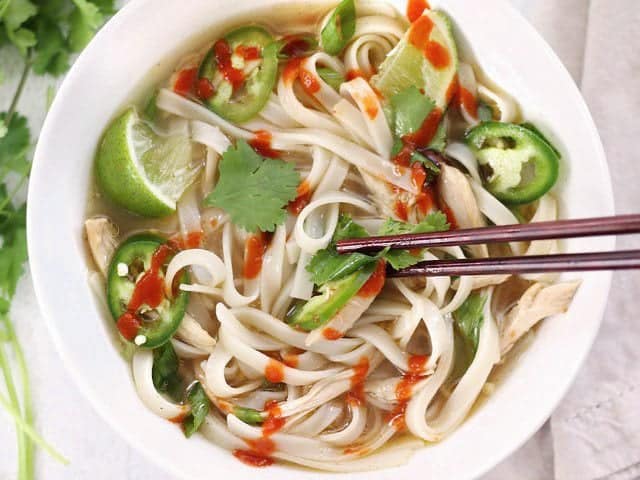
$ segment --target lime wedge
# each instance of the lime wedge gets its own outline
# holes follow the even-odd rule
[[[437,106],[444,110],[450,100],[448,93],[452,84],[455,80],[458,68],[458,54],[451,22],[444,12],[437,10],[427,10],[424,14],[433,22],[434,26],[430,33],[429,40],[437,43],[446,49],[451,59],[446,68],[435,68],[432,64],[419,49],[409,42],[411,28],[391,52],[380,66],[378,74],[371,78],[371,82],[386,98],[390,98],[394,95],[413,85],[420,89],[435,102]]]
[[[99,185],[112,201],[132,212],[147,217],[160,217],[172,214],[176,209],[176,203],[184,191],[194,180],[200,167],[192,165],[192,145],[189,138],[182,135],[162,136],[153,131],[150,126],[140,120],[135,108],[131,107],[113,122],[106,130],[96,156],[96,174]]]

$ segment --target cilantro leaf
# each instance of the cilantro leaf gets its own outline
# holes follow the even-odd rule
[[[376,261],[378,257],[373,257],[359,253],[348,254],[342,255],[337,253],[335,245],[339,240],[350,238],[361,238],[369,236],[362,226],[354,222],[351,216],[343,213],[339,218],[331,243],[328,247],[317,252],[311,259],[306,268],[311,275],[312,281],[317,285],[322,285],[330,281],[345,277],[359,269]]]
[[[363,238],[368,236],[366,230],[348,215],[342,213],[340,217],[330,245],[325,249],[318,251],[311,259],[306,268],[315,284],[322,285],[328,282],[342,278],[383,258],[396,270],[409,267],[418,263],[422,260],[422,252],[411,252],[407,250],[393,250],[385,249],[374,256],[366,255],[361,253],[343,254],[338,254],[335,247],[337,241],[349,238]],[[438,211],[428,215],[418,224],[412,224],[391,219],[387,219],[379,231],[380,235],[420,233],[427,233],[448,230],[450,227],[444,214]]]
[[[354,0],[342,0],[335,9],[321,32],[321,44],[324,51],[331,55],[336,55],[340,53],[355,33],[356,23],[356,8]]]
[[[394,144],[392,150],[392,155],[398,154],[403,146],[402,138],[406,135],[413,133],[419,130],[426,119],[435,107],[435,102],[426,95],[420,92],[416,86],[412,85],[390,98],[390,111],[389,115],[390,121],[394,135]],[[439,125],[435,136],[427,148],[439,151],[443,150],[446,146],[446,126],[443,119]],[[424,163],[427,167],[433,170],[435,166],[435,173],[439,173],[439,169],[427,158],[422,155],[418,152],[413,152],[411,158],[411,163],[418,162]]]
[[[25,57],[30,50],[34,53],[32,59],[34,72],[41,75],[47,73],[57,76],[67,72],[71,53],[79,52],[88,42],[105,20],[105,16],[114,13],[114,0],[49,0],[45,1],[25,0],[0,1],[0,44],[8,42],[13,44]]]
[[[191,407],[191,411],[187,417],[183,420],[183,428],[186,437],[190,437],[199,430],[209,412],[211,403],[204,390],[200,382],[196,382],[190,390],[187,397],[187,400]]]
[[[27,248],[25,218],[26,218],[26,207],[23,205],[15,211],[10,205],[2,212],[4,217],[0,229],[0,234],[3,240],[2,248],[0,246],[0,292],[6,299],[10,300],[15,293],[17,285],[23,273],[23,268],[27,258]],[[4,201],[7,197],[6,188],[4,185],[0,189],[0,200]]]
[[[419,224],[413,224],[394,220],[389,218],[385,222],[381,227],[379,233],[381,235],[410,234],[415,233],[428,233],[449,230],[450,226],[444,213],[438,211],[428,214]]]
[[[33,62],[33,69],[36,74],[43,75],[47,73],[54,75],[62,75],[69,67],[69,54],[65,38],[58,23],[45,17],[39,17],[36,21],[36,30],[39,40]]]
[[[29,130],[26,118],[17,114],[12,116],[5,135],[0,140],[0,180],[4,179],[10,170],[19,174],[25,174],[29,171],[30,164],[27,160],[26,156],[31,143]],[[0,122],[4,123],[6,119],[6,114],[2,113],[0,116]]]
[[[422,261],[422,251],[414,253],[407,250],[390,250],[385,253],[384,257],[392,267],[396,270],[398,270],[412,266]]]
[[[446,215],[439,211],[427,215],[419,224],[412,224],[391,219],[387,219],[381,228],[379,234],[386,235],[420,233],[428,233],[448,230],[450,226],[447,221]],[[422,260],[422,251],[416,252],[411,252],[407,250],[390,250],[384,255],[391,266],[397,270],[415,265]]]
[[[471,294],[465,301],[453,314],[454,321],[459,334],[461,335],[470,351],[475,355],[478,347],[480,329],[484,320],[484,309],[487,299],[486,295],[477,292]]]
[[[167,343],[153,351],[154,359],[152,370],[152,377],[153,383],[157,391],[166,393],[175,400],[179,400],[182,395],[183,387],[183,382],[178,372],[179,362],[177,355],[171,343]]]
[[[257,154],[244,140],[239,140],[236,145],[231,147],[223,154],[219,169],[220,177],[217,185],[205,200],[206,205],[219,207],[227,212],[235,224],[252,233],[259,231],[271,232],[286,219],[285,206],[296,197],[300,179],[292,164],[280,160],[266,159]]]
[[[30,29],[24,26],[26,22],[37,14],[37,7],[30,0],[11,0],[5,5],[4,14],[1,18],[2,23],[4,23],[6,37],[18,48],[22,55],[26,55],[28,48],[34,46],[37,42],[35,33]]]
[[[69,18],[70,29],[68,39],[71,52],[77,52],[83,49],[91,39],[96,31],[102,23],[104,18],[98,6],[86,0],[72,0],[77,7],[71,14]]]
[[[312,257],[306,268],[311,275],[312,281],[317,285],[322,285],[328,282],[342,278],[376,261],[376,258],[361,253],[345,254],[344,255],[338,254],[334,247],[330,247],[319,251]]]
[[[429,145],[429,149],[434,150],[439,152],[443,152],[447,145],[447,125],[446,120],[447,119],[443,118],[439,125],[434,137]]]
[[[364,238],[369,236],[365,228],[353,221],[352,216],[343,213],[339,218],[332,241],[333,244],[341,240],[352,238]]]

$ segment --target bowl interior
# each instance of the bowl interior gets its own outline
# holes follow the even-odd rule
[[[58,94],[43,129],[35,157],[29,195],[28,232],[31,269],[38,299],[57,347],[78,385],[102,416],[132,444],[179,477],[201,479],[225,473],[273,478],[326,478],[333,475],[278,467],[256,471],[236,461],[228,452],[198,437],[186,440],[178,428],[154,416],[139,401],[133,386],[129,367],[112,344],[112,327],[105,322],[104,309],[90,292],[82,228],[95,148],[106,125],[141,89],[166,76],[177,59],[204,38],[210,38],[236,19],[259,17],[255,10],[281,8],[285,0],[245,0],[237,3],[220,0],[191,0],[187,9],[182,2],[167,0],[138,0],[129,4],[107,24],[77,61]],[[526,118],[540,125],[560,145],[564,155],[564,169],[558,190],[564,218],[613,214],[611,186],[602,146],[590,115],[572,79],[547,45],[505,0],[485,0],[480,8],[469,8],[468,0],[444,0],[434,3],[451,13],[460,32],[464,32],[467,54],[473,54],[486,75],[517,99]],[[352,478],[389,479],[418,474],[425,477],[465,479],[477,477],[518,447],[542,424],[567,390],[595,337],[604,308],[611,276],[607,273],[582,274],[583,283],[568,314],[546,321],[532,344],[504,377],[494,394],[455,433],[441,443],[419,451],[407,465],[396,469],[355,475]],[[568,251],[612,249],[614,240],[604,238],[565,242]],[[325,2],[312,0],[296,7],[300,16],[314,8],[327,8]],[[404,1],[391,1],[403,11]]]

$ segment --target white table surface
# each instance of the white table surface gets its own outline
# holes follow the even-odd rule
[[[99,417],[78,390],[63,367],[59,357],[52,344],[37,305],[28,272],[20,283],[14,302],[12,316],[28,359],[35,405],[38,430],[66,456],[71,460],[71,464],[65,467],[57,463],[41,452],[37,453],[37,478],[50,480],[65,479],[131,479],[171,480],[172,478],[131,448]],[[43,120],[47,86],[56,83],[51,79],[31,77],[18,110],[28,116],[33,131],[37,131]],[[0,417],[0,480],[15,478],[15,439],[12,425],[4,418]],[[21,68],[20,58],[6,51],[0,53],[0,62],[7,77],[5,82],[0,88],[0,107],[8,104]],[[549,442],[545,435],[541,433],[515,455],[519,457],[527,456],[527,451],[550,452],[552,447],[538,448],[540,442]],[[530,0],[512,0],[526,14]],[[548,458],[539,457],[530,459],[539,466],[548,463]],[[508,478],[496,472],[504,471],[504,464],[502,469],[490,474],[490,478]]]

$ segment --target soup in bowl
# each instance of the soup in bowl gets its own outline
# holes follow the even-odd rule
[[[85,291],[91,290],[103,322],[93,335],[106,335],[131,393],[130,414],[146,408],[145,422],[186,438],[179,442],[184,455],[208,449],[208,441],[229,452],[228,469],[238,462],[257,468],[281,462],[331,472],[357,472],[402,466],[427,444],[436,446],[417,456],[426,459],[476,420],[491,428],[486,412],[491,404],[524,378],[518,364],[551,335],[535,335],[541,320],[566,312],[597,276],[566,278],[548,274],[391,279],[386,273],[435,259],[547,254],[571,249],[571,244],[553,241],[340,255],[335,247],[337,240],[389,234],[430,232],[552,220],[580,210],[570,206],[576,172],[570,166],[578,148],[557,121],[569,113],[527,107],[532,91],[492,73],[497,64],[482,63],[482,43],[454,28],[461,8],[454,1],[433,6],[413,1],[401,12],[392,3],[344,1],[340,3],[281,4],[258,15],[239,14],[198,36],[118,103],[110,104],[93,139],[84,188],[83,231],[75,229],[77,247],[85,250]],[[590,337],[576,343],[574,355],[583,356],[598,323],[596,316]],[[598,144],[590,119],[576,98],[586,132]],[[577,95],[561,68],[549,59],[573,96]],[[557,394],[567,385],[568,374],[549,389]],[[534,415],[526,428],[528,435],[544,417]]]

